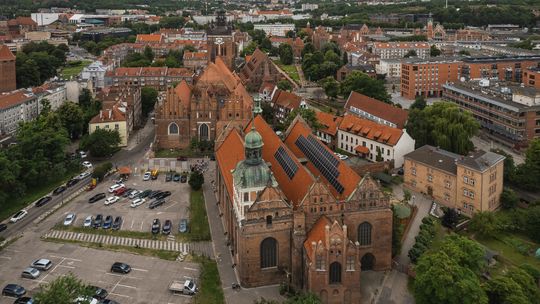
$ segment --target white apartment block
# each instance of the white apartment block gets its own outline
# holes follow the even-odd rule
[[[372,46],[372,53],[378,55],[382,59],[396,59],[403,58],[411,51],[415,51],[418,58],[425,59],[430,57],[430,44],[426,42],[375,42]]]
[[[256,24],[254,25],[254,29],[262,30],[268,35],[284,37],[287,32],[290,31],[294,31],[295,29],[295,25],[293,24],[284,24],[279,23],[275,24]]]
[[[381,59],[377,65],[376,66],[376,73],[381,75],[386,74],[387,79],[388,78],[400,78],[401,76],[401,60],[399,59]]]
[[[32,92],[22,89],[21,90],[13,91],[8,93],[0,94],[0,137],[12,135],[16,132],[20,122],[26,122],[35,119],[38,115],[38,102],[36,97]]]

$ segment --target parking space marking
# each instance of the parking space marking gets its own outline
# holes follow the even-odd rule
[[[174,206],[180,202],[172,202],[174,203],[168,206],[169,207],[164,208],[164,210],[166,210],[171,207]]]
[[[0,258],[11,260],[13,258],[5,256],[0,256]]]
[[[58,265],[58,267],[62,267],[71,269],[75,269],[77,267],[65,265]]]
[[[132,219],[131,225],[130,229],[131,228],[132,230],[135,222],[135,219]]]
[[[142,231],[143,229],[143,227],[144,221],[141,221],[141,223],[139,231]]]
[[[197,271],[197,269],[186,267],[184,267],[184,269],[193,271]]]
[[[50,256],[50,257],[57,258],[61,258],[67,260],[75,261],[79,262],[83,262],[81,261],[83,260],[77,259],[66,257],[51,255]]]
[[[130,296],[124,295],[111,292],[109,294],[111,295],[123,297],[128,298],[133,298]]]
[[[117,284],[116,286],[121,287],[132,289],[137,289],[137,287],[126,285],[121,284]]]
[[[55,266],[52,270],[48,271],[46,275],[40,280],[40,285],[43,281],[44,283],[45,277],[46,279],[49,275],[50,274],[54,272],[61,264],[61,263],[65,261],[66,259],[64,256],[61,261],[57,264]]]
[[[148,270],[144,269],[134,268],[130,268],[135,271],[148,272]]]

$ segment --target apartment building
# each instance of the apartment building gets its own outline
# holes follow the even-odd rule
[[[325,143],[329,147],[334,150],[336,148],[337,140],[337,134],[338,128],[342,121],[343,117],[336,116],[322,111],[316,111],[316,115],[320,128],[314,132],[318,139]]]
[[[110,66],[106,66],[100,61],[95,61],[86,67],[81,71],[80,78],[85,81],[91,81],[93,90],[103,88],[105,85],[105,76],[106,72],[110,69]]]
[[[402,62],[401,75],[401,96],[408,99],[413,100],[418,96],[431,97],[440,97],[442,94],[442,85],[448,82],[453,82],[457,81],[460,67],[463,63],[460,58],[450,57],[448,58],[432,58],[428,60],[416,59],[409,59]]]
[[[67,87],[65,82],[49,82],[37,87],[32,88],[32,93],[36,96],[38,104],[38,111],[40,114],[44,106],[42,101],[47,100],[51,110],[55,111],[63,105],[67,100]]]
[[[540,62],[540,55],[531,55],[529,56],[505,56],[483,57],[473,57],[463,58],[463,63],[460,67],[459,73],[459,77],[467,80],[492,79],[490,80],[508,81],[522,83],[523,71],[530,66],[537,66]]]
[[[123,86],[142,87],[147,86],[152,87],[160,91],[165,91],[170,86],[183,80],[190,84],[193,83],[194,73],[192,69],[184,68],[152,67],[136,67],[132,68],[116,68],[115,70],[106,72],[106,85],[111,86]]]
[[[293,93],[277,89],[273,91],[271,101],[271,105],[274,110],[274,114],[276,121],[280,123],[284,123],[291,112],[297,108],[306,107],[307,105],[303,98]]]
[[[274,24],[255,24],[254,27],[255,30],[263,30],[266,34],[268,36],[275,36],[284,37],[288,31],[294,31],[295,29],[295,25],[293,24],[288,24],[276,23]]]
[[[400,129],[381,124],[349,114],[343,117],[337,131],[337,147],[347,152],[364,158],[374,162],[383,161],[394,161],[394,167],[402,167],[404,160],[404,155],[414,150],[415,140],[407,134],[405,129]]]
[[[197,69],[203,69],[207,66],[209,59],[208,60],[209,54],[206,52],[192,52],[186,51],[183,55],[183,63],[184,67],[190,68],[194,70]]]
[[[375,66],[376,68],[376,73],[380,75],[386,75],[386,78],[399,78],[401,75],[401,63],[402,63],[401,59],[383,59],[379,61],[379,63]]]
[[[500,205],[500,195],[503,189],[504,156],[491,152],[486,152],[481,150],[475,151],[466,156],[456,154],[434,147],[427,145],[405,155],[404,174],[404,185],[411,190],[429,195],[437,202],[447,207],[456,209],[471,217],[475,212],[490,211],[498,209]]]
[[[12,92],[0,94],[0,137],[8,136],[12,135],[16,132],[20,122],[26,122],[34,119],[39,115],[38,101],[36,96],[30,91],[20,89]]]
[[[97,130],[101,129],[108,130],[115,130],[119,133],[121,140],[119,146],[127,146],[130,133],[131,133],[132,129],[128,124],[129,118],[127,117],[128,113],[127,106],[120,102],[107,109],[102,109],[99,114],[92,118],[89,123],[89,133],[91,134]]]
[[[375,123],[386,125],[393,128],[403,129],[408,119],[408,112],[402,109],[389,104],[354,91],[352,91],[349,96],[344,107],[347,112],[362,118],[374,121]]]
[[[540,89],[540,68],[538,64],[536,65],[524,68],[523,73],[522,82],[525,86],[530,87],[537,89]]]
[[[529,141],[540,136],[540,91],[534,88],[517,86],[504,82],[495,82],[486,79],[479,81],[448,83],[443,85],[443,100],[455,103],[464,110],[470,111],[481,126],[491,138],[511,147],[518,149],[526,147]]]
[[[425,42],[375,42],[372,46],[372,53],[378,55],[382,59],[395,59],[404,58],[410,52],[415,52],[417,57],[422,59],[426,59],[430,57],[430,44]]]

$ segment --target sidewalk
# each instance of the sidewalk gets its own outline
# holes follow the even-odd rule
[[[123,149],[130,151],[136,147],[141,141],[143,139],[147,137],[149,133],[151,133],[155,126],[152,120],[153,119],[148,118],[144,127],[140,129],[136,130],[132,132],[129,137],[127,146]]]
[[[224,293],[226,303],[243,304],[253,304],[254,301],[261,298],[277,300],[280,302],[285,299],[279,295],[278,286],[269,286],[245,289],[244,287],[237,291],[231,289],[233,283],[239,283],[238,277],[233,265],[232,257],[230,254],[230,249],[227,245],[227,238],[225,234],[224,226],[220,216],[220,211],[217,204],[216,196],[214,192],[212,183],[215,179],[215,162],[210,162],[208,170],[205,174],[205,182],[203,185],[203,190],[209,223],[212,237],[213,247]]]

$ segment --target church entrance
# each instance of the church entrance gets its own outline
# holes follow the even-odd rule
[[[373,269],[375,262],[375,257],[370,253],[366,253],[361,259],[361,269],[362,271],[367,270],[373,270]]]
[[[210,139],[209,134],[209,128],[207,124],[201,124],[199,127],[199,140],[202,141],[207,141]]]

